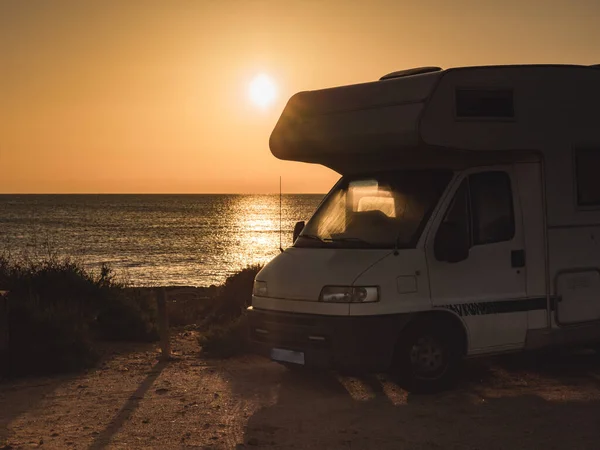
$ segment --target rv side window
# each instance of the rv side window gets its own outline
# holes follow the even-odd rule
[[[504,172],[485,172],[471,175],[469,179],[472,215],[473,245],[491,244],[497,242],[510,241],[515,235],[515,226],[512,193],[509,176]]]
[[[434,243],[434,255],[438,261],[457,262],[466,258],[471,244],[469,200],[469,191],[468,180],[464,179],[455,194],[455,195],[437,232]]]
[[[514,118],[514,108],[513,91],[510,89],[457,89],[455,93],[456,118],[470,118],[475,119],[479,118],[496,119],[510,119]]]
[[[513,203],[510,179],[507,173],[498,171],[494,172],[484,172],[472,175],[463,180],[442,222],[461,234],[454,235],[454,239],[459,239],[470,247],[477,245],[490,244],[512,240],[515,234],[515,225]],[[438,229],[438,235],[435,239],[444,239]]]
[[[577,202],[579,206],[600,206],[600,178],[598,175],[598,167],[600,167],[600,150],[592,149],[581,149],[576,151],[575,157],[577,190]]]
[[[467,235],[465,241],[470,243],[470,225],[469,202],[469,190],[468,181],[464,180],[456,192],[451,204],[447,212],[443,222],[446,224],[451,224],[455,229],[459,229]]]

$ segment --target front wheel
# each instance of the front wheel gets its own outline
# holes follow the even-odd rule
[[[393,365],[393,369],[401,386],[412,392],[436,392],[449,387],[455,379],[461,359],[460,339],[452,328],[440,321],[422,320],[411,325],[402,335],[396,347]]]

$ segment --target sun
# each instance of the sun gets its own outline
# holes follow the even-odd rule
[[[249,98],[253,104],[261,108],[266,108],[272,104],[275,100],[277,95],[277,90],[276,85],[272,79],[272,78],[265,74],[259,74],[253,78],[249,85]]]

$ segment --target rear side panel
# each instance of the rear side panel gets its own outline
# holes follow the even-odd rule
[[[558,300],[555,318],[559,325],[570,325],[583,322],[600,320],[600,226],[590,226],[588,227],[554,227],[549,230],[550,260],[552,288]]]

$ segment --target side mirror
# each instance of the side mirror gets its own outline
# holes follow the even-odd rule
[[[299,235],[302,231],[304,229],[305,223],[304,221],[300,221],[295,224],[293,232],[293,239],[292,243],[295,243]]]
[[[437,260],[452,263],[460,262],[468,258],[470,249],[469,238],[466,228],[451,222],[447,222],[440,225],[435,238],[434,249],[435,256]]]

